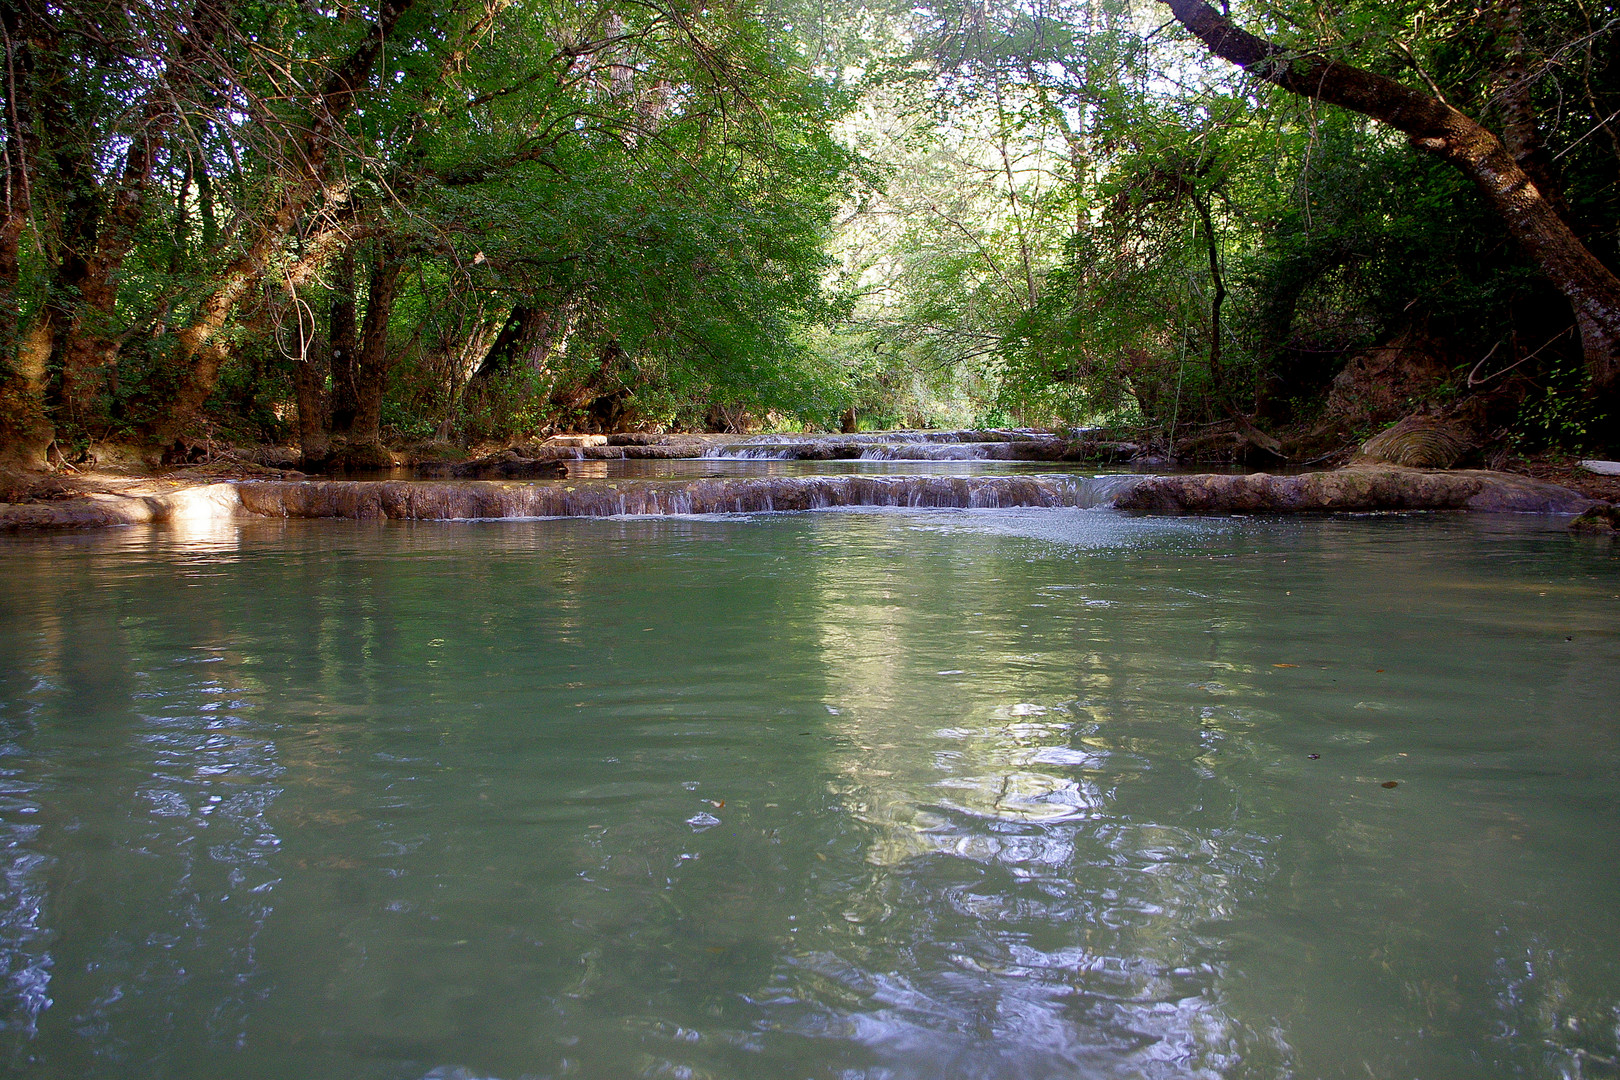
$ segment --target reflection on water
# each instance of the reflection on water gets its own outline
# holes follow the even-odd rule
[[[1165,520],[1063,510],[898,512],[464,524],[253,523],[205,534],[149,528],[0,545],[0,1048],[17,1076],[708,1077],[1613,1076],[1620,1011],[1620,739],[1612,704],[1620,676],[1620,576],[1614,554],[1534,519]]]

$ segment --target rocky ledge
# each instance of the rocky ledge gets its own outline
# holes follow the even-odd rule
[[[1514,474],[1481,470],[1426,470],[1389,466],[1352,466],[1340,470],[1284,475],[1259,473],[1243,475],[1186,474],[1148,477],[1115,500],[1117,509],[1165,513],[1267,513],[1456,510],[1556,514],[1580,514],[1595,502],[1565,487]]]
[[[170,481],[112,491],[83,491],[43,501],[0,506],[0,530],[86,528],[153,522],[192,522],[249,516],[424,520],[750,512],[869,506],[987,508],[1030,507],[1108,507],[1141,512],[1202,514],[1462,510],[1574,515],[1600,504],[1560,486],[1512,474],[1480,471],[1451,472],[1365,466],[1327,472],[1287,475],[1086,476],[1074,474],[963,477],[868,475],[708,478],[679,481],[590,481],[535,483],[504,481],[252,481],[193,485]],[[492,462],[496,476],[504,462]]]
[[[0,505],[0,531],[31,529],[84,529],[159,522],[209,520],[234,517],[242,511],[242,504],[237,485],[228,483],[206,483],[190,486],[170,483],[157,490],[156,484],[118,491],[87,491],[42,501]]]
[[[528,458],[510,450],[465,462],[435,462],[413,466],[413,472],[421,479],[481,479],[486,480],[555,479],[567,476],[567,468],[562,460]]]

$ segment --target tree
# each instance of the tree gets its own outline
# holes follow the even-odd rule
[[[462,0],[439,6],[392,0],[367,8],[226,0],[161,0],[132,7],[96,0],[66,8],[22,0],[4,6],[4,228],[0,230],[0,297],[11,314],[0,362],[0,449],[37,461],[53,435],[79,447],[112,431],[162,445],[192,432],[225,387],[250,383],[298,404],[300,434],[313,461],[340,443],[374,445],[388,424],[396,374],[433,368],[434,393],[401,395],[446,426],[470,374],[487,366],[481,385],[508,369],[516,346],[500,329],[514,319],[530,328],[522,350],[533,375],[531,415],[588,408],[591,398],[707,386],[767,404],[814,396],[802,346],[804,325],[823,317],[824,234],[852,161],[828,133],[844,99],[804,67],[782,13],[748,3],[710,9],[617,0]]]
[[[1532,175],[1541,161],[1533,124],[1522,105],[1513,111],[1512,138],[1519,146],[1517,155],[1486,128],[1437,96],[1414,89],[1391,78],[1309,52],[1291,51],[1239,28],[1230,19],[1200,0],[1159,0],[1170,8],[1175,19],[1217,56],[1286,91],[1348,108],[1403,132],[1415,146],[1453,165],[1470,179],[1506,225],[1507,230],[1572,305],[1593,388],[1608,401],[1620,396],[1620,278],[1588,249],[1559,211],[1556,199]],[[1512,18],[1520,16],[1517,3],[1504,5]]]

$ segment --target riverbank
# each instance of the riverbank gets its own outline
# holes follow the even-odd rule
[[[896,476],[862,475],[723,477],[671,480],[560,480],[547,482],[426,480],[320,480],[274,477],[251,478],[145,479],[86,476],[60,482],[51,497],[0,505],[0,531],[96,528],[153,522],[214,520],[241,517],[340,518],[358,520],[456,520],[791,511],[843,507],[1005,508],[1012,507],[1080,507],[1177,514],[1311,513],[1445,510],[1575,515],[1595,502],[1569,488],[1513,474],[1480,470],[1434,471],[1387,466],[1354,466],[1339,470],[1278,476],[1269,474]]]

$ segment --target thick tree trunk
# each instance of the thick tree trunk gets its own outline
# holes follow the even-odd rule
[[[89,256],[96,249],[101,218],[93,154],[75,130],[76,103],[59,90],[66,80],[59,69],[61,56],[49,29],[36,26],[30,28],[39,63],[35,75],[39,85],[56,87],[58,91],[32,102],[43,171],[49,172],[57,198],[55,229],[50,253],[57,260],[27,336],[30,356],[44,356],[47,373],[44,390],[46,410],[58,428],[76,423],[70,403],[81,399],[73,382],[78,371],[62,363],[62,350],[67,330],[75,320],[80,287],[89,272]],[[32,185],[31,174],[24,177]]]
[[[357,372],[357,409],[350,435],[351,445],[375,445],[380,443],[381,405],[392,360],[387,347],[388,326],[404,265],[401,255],[392,244],[382,240],[378,246],[371,272],[365,316],[361,332]]]
[[[520,303],[512,308],[495,339],[487,350],[468,380],[468,390],[475,392],[481,390],[493,378],[511,368],[514,355],[531,332],[536,321],[537,309]]]
[[[94,393],[85,387],[85,373],[78,363],[70,363],[64,355],[80,308],[78,299],[90,268],[88,258],[97,245],[99,217],[90,161],[65,149],[55,156],[53,163],[61,188],[67,192],[59,241],[60,255],[36,320],[40,343],[52,361],[46,401],[59,426],[82,428],[95,418],[87,411],[80,413],[81,404],[94,400]]]
[[[502,328],[468,381],[468,391],[478,393],[495,378],[523,367],[537,374],[544,370],[557,337],[557,330],[567,317],[553,308],[520,303],[513,308]]]
[[[353,427],[358,409],[358,362],[357,309],[355,279],[355,245],[349,244],[339,258],[334,276],[330,309],[329,327],[332,385],[330,411],[331,432],[345,435]]]
[[[159,444],[171,441],[204,404],[217,383],[219,372],[229,357],[228,343],[216,336],[239,301],[262,281],[264,267],[256,264],[251,254],[226,269],[214,291],[203,303],[191,323],[176,334],[179,371],[176,390],[149,432]],[[282,287],[296,291],[329,260],[345,238],[340,230],[332,228],[316,233],[305,246],[304,255],[281,276]],[[261,234],[262,246],[254,248],[267,262],[271,248],[280,238],[266,231]]]
[[[1557,210],[1499,139],[1473,120],[1437,98],[1376,74],[1317,56],[1293,53],[1238,28],[1212,6],[1199,0],[1160,0],[1212,53],[1285,90],[1359,112],[1404,132],[1414,145],[1451,163],[1471,178],[1527,254],[1570,302],[1580,327],[1586,362],[1594,388],[1607,399],[1620,394],[1620,280],[1574,234]]]
[[[1523,21],[1523,5],[1520,0],[1499,0],[1495,14],[1499,32],[1501,57],[1493,78],[1493,99],[1502,120],[1502,141],[1516,163],[1534,183],[1556,212],[1567,221],[1569,215],[1557,166],[1543,139],[1530,91],[1533,82],[1528,42]]]
[[[597,366],[586,379],[572,387],[556,391],[552,397],[552,404],[565,413],[582,410],[609,391],[607,385],[611,375],[625,355],[622,346],[615,340],[609,340],[601,349]]]
[[[42,343],[32,329],[25,334],[20,324],[22,242],[28,228],[31,206],[31,189],[39,145],[31,108],[32,55],[21,33],[19,13],[13,4],[0,6],[0,31],[3,35],[5,67],[3,72],[5,113],[0,129],[4,131],[4,219],[0,223],[0,457],[30,465],[42,464],[53,433],[45,414],[46,361],[50,346],[48,335]]]
[[[201,303],[188,324],[177,332],[174,362],[178,369],[177,386],[163,413],[154,423],[151,432],[157,442],[168,443],[190,421],[211,394],[217,382],[219,372],[228,356],[225,344],[216,338],[236,304],[259,282],[275,245],[290,226],[295,213],[280,214],[261,229],[248,253],[236,260],[219,275],[213,292]]]
[[[329,456],[330,450],[323,371],[317,357],[307,355],[300,358],[295,367],[295,382],[301,457],[304,467],[315,467],[325,462]]]

